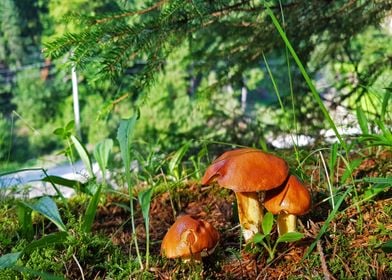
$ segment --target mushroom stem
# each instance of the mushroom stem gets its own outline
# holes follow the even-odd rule
[[[280,213],[277,218],[278,231],[279,235],[280,236],[286,233],[291,232],[295,232],[296,230],[296,226],[297,216],[292,214],[284,213]]]
[[[252,238],[256,233],[260,232],[261,224],[263,217],[263,209],[256,192],[236,192],[237,203],[239,219],[241,226],[243,235],[246,243],[247,242],[252,239]]]

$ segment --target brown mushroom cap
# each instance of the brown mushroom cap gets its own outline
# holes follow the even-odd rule
[[[308,190],[299,180],[296,176],[292,175],[291,174],[286,184],[280,188],[276,189],[266,192],[264,203],[266,209],[273,214],[278,214],[282,212],[295,215],[301,215],[305,214],[309,211],[311,204],[311,199],[310,194]]]
[[[282,159],[274,155],[252,148],[244,148],[226,152],[216,159],[207,169],[202,179],[201,183],[204,185],[216,180],[220,186],[231,189],[236,192],[247,192],[266,191],[278,187],[284,182],[288,175],[289,169],[287,163]]]
[[[197,220],[188,215],[185,215],[178,217],[174,224],[168,230],[162,242],[161,249],[161,253],[168,258],[190,258],[195,255],[196,258],[201,255],[209,253],[215,248],[219,240],[219,232],[208,222],[201,220]]]

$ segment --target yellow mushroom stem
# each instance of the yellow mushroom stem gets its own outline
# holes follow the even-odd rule
[[[263,208],[258,196],[257,192],[236,192],[237,203],[239,220],[241,225],[243,235],[246,243],[251,240],[256,233],[260,232],[263,215]]]
[[[284,213],[280,213],[277,218],[277,223],[279,236],[289,232],[295,232],[296,230],[296,226],[297,216],[292,214]]]

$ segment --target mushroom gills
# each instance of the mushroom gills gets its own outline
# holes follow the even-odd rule
[[[279,236],[289,232],[295,232],[296,230],[296,226],[297,216],[292,214],[281,212],[283,213],[278,214],[277,221],[278,230]]]
[[[263,209],[259,199],[258,193],[254,192],[236,192],[237,203],[239,220],[241,225],[243,235],[246,243],[251,240],[256,233],[260,232],[261,224],[263,217]]]

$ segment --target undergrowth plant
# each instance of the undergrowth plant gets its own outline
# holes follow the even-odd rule
[[[117,134],[117,139],[119,143],[120,147],[121,156],[123,163],[124,167],[125,179],[127,184],[130,203],[131,226],[132,228],[132,239],[135,246],[137,257],[141,271],[144,267],[137,240],[135,220],[134,203],[134,189],[133,184],[131,178],[131,154],[132,138],[136,122],[139,117],[139,112],[130,118],[122,120],[120,123]],[[150,195],[144,196],[142,195],[140,200],[144,203],[150,202],[147,198],[151,199]],[[146,207],[142,206],[143,212],[143,216],[145,217],[145,221],[149,221],[145,215],[149,213],[146,211]],[[147,224],[145,228],[148,228]],[[147,248],[149,245],[147,242]]]
[[[272,232],[274,220],[273,213],[267,212],[264,216],[262,222],[262,229],[263,233],[256,233],[251,241],[247,246],[249,250],[253,243],[254,244],[261,245],[268,253],[268,257],[267,262],[272,262],[275,258],[275,256],[278,244],[285,242],[294,242],[299,240],[303,238],[304,234],[297,232],[288,232],[280,236],[273,242]]]

